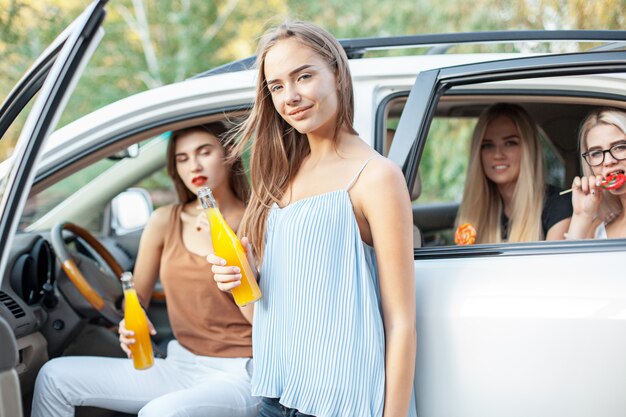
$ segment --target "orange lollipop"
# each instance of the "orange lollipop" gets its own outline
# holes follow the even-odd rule
[[[457,245],[471,245],[475,243],[476,235],[476,229],[469,223],[464,223],[459,226],[455,232],[454,236],[454,240]]]

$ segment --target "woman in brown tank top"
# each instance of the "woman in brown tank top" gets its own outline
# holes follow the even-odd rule
[[[213,251],[207,222],[196,196],[198,189],[205,186],[210,187],[226,220],[233,229],[237,231],[250,190],[240,160],[232,163],[227,162],[228,148],[222,142],[227,129],[218,122],[177,131],[171,135],[167,152],[167,171],[173,181],[180,203],[159,208],[153,214],[142,235],[134,273],[135,287],[143,306],[147,308],[155,284],[160,277],[167,301],[168,316],[176,339],[168,344],[167,359],[156,359],[153,368],[136,372],[131,361],[124,359],[93,357],[67,357],[54,359],[46,364],[38,377],[33,403],[33,416],[73,416],[74,406],[86,405],[149,416],[256,416],[258,400],[250,394],[250,379],[252,368],[251,330],[252,306],[238,308],[230,294],[217,289],[210,266],[204,258]],[[133,335],[121,321],[119,327],[121,349],[130,357],[128,345],[134,343]]]

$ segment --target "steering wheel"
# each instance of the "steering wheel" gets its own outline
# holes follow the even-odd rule
[[[74,294],[79,300],[74,301],[85,301],[103,317],[112,323],[117,324],[123,317],[123,311],[118,307],[123,296],[123,292],[119,278],[124,271],[108,250],[87,230],[75,224],[67,222],[60,222],[55,225],[51,232],[51,239],[53,248],[62,267],[73,287],[80,295]],[[71,253],[63,236],[65,230],[81,239],[81,243],[90,254],[94,254],[97,256],[89,256],[75,252]],[[94,258],[99,258],[105,263],[110,271],[106,271]],[[65,294],[71,300],[73,294]]]

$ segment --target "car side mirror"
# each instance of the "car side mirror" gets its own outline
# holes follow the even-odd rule
[[[108,157],[109,160],[121,160],[127,158],[134,158],[138,157],[140,153],[140,149],[139,144],[136,143]]]
[[[124,235],[144,228],[148,221],[153,210],[153,206],[151,198],[147,191],[141,188],[130,188],[125,191],[117,195],[111,202],[111,228],[116,235]]]

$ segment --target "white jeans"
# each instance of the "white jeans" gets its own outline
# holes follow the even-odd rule
[[[155,359],[154,365],[147,370],[138,371],[133,368],[132,361],[128,359],[96,357],[63,357],[54,359],[45,364],[39,372],[35,387],[31,417],[73,417],[75,406],[90,406],[130,413],[139,413],[139,416],[180,417],[202,416],[207,417],[247,417],[256,416],[260,399],[251,396],[250,383],[252,368],[252,358],[223,358],[198,356],[185,349],[176,340],[168,343],[168,355],[166,359]]]

